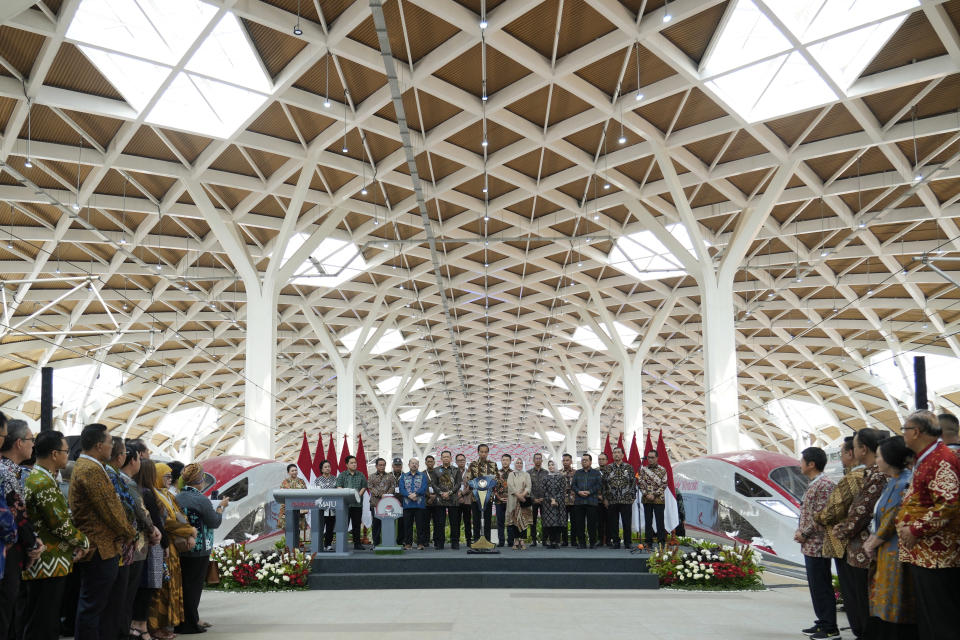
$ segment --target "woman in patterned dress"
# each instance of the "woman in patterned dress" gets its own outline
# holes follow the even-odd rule
[[[281,482],[280,489],[307,489],[306,483],[299,477],[297,465],[291,463],[286,466],[287,477]],[[285,503],[280,506],[278,513],[277,522],[278,529],[282,531],[286,531],[286,507]],[[306,527],[306,520],[299,511],[294,511],[294,517],[300,530],[301,539],[305,537]]]
[[[915,618],[913,587],[911,579],[905,565],[899,561],[898,535],[895,525],[895,519],[904,493],[910,483],[911,470],[906,467],[912,455],[900,435],[884,440],[878,449],[876,462],[881,471],[890,478],[875,507],[873,523],[874,533],[864,542],[863,549],[874,559],[870,581],[869,606],[870,617],[867,624],[867,636],[876,640],[896,640],[917,639],[918,633]]]
[[[544,497],[541,508],[541,515],[545,541],[549,539],[548,547],[552,549],[559,549],[561,529],[566,526],[567,518],[565,500],[568,493],[568,485],[566,476],[560,473],[553,472],[544,479]]]
[[[331,551],[334,537],[336,519],[333,508],[328,507],[320,510],[324,526],[324,539],[323,546],[325,551]],[[332,466],[329,461],[325,460],[320,465],[321,471],[321,475],[316,478],[313,483],[314,487],[324,489],[332,489],[336,488],[336,477],[332,473]]]
[[[507,527],[513,527],[514,549],[519,550],[526,549],[525,539],[527,535],[527,531],[532,521],[532,503],[523,507],[524,501],[529,497],[531,490],[531,477],[524,469],[524,464],[522,459],[518,457],[514,464],[514,471],[509,476],[507,482],[508,497],[506,510],[507,516],[506,521]]]

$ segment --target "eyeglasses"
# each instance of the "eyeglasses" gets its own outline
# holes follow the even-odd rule
[[[69,449],[57,449],[53,451],[59,452],[68,453],[69,453]]]
[[[26,441],[33,442],[35,441],[35,438],[31,437],[32,438],[21,438],[22,441]]]
[[[917,430],[917,427],[913,426],[904,426],[903,428],[902,426],[902,431],[915,430]]]

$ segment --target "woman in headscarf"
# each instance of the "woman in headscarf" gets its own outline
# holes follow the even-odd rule
[[[154,491],[159,507],[163,512],[165,532],[171,543],[167,548],[166,563],[168,577],[164,582],[151,604],[148,614],[148,627],[152,636],[162,640],[166,640],[175,637],[172,628],[182,623],[184,618],[182,579],[180,562],[177,547],[190,548],[195,545],[197,532],[188,522],[170,489],[173,480],[171,468],[166,464],[160,462],[156,465],[156,479]]]
[[[206,577],[209,560],[213,548],[214,532],[221,524],[223,511],[229,503],[229,498],[222,498],[215,509],[212,502],[203,494],[204,474],[200,464],[192,463],[184,468],[181,476],[183,487],[176,497],[177,504],[185,513],[189,522],[199,533],[193,548],[180,554],[183,591],[184,621],[174,629],[179,634],[200,633],[210,625],[200,620],[198,609]]]
[[[508,499],[506,508],[507,514],[506,523],[508,527],[513,527],[514,549],[519,550],[526,549],[525,539],[527,534],[527,530],[532,520],[532,503],[524,505],[531,492],[531,479],[529,474],[524,471],[524,462],[518,457],[514,464],[514,472],[509,475],[507,482]]]

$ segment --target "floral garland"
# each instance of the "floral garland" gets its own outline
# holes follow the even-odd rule
[[[698,539],[680,538],[676,544],[654,550],[648,560],[648,570],[659,577],[661,585],[684,589],[705,590],[746,590],[763,588],[762,575],[763,569],[759,563],[756,551],[752,547],[737,545],[721,545]],[[682,548],[693,549],[687,551]]]
[[[298,550],[279,549],[269,552],[251,552],[242,544],[231,544],[213,548],[210,561],[216,562],[220,576],[220,582],[214,587],[225,590],[297,590],[306,589],[313,557]]]

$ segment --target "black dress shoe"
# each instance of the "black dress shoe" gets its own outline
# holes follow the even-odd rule
[[[451,543],[451,549],[453,550],[457,550],[460,548],[459,543]]]
[[[497,546],[499,547],[503,547],[505,546],[505,542],[504,541],[500,541]]]
[[[563,542],[560,546],[565,548],[568,547],[569,547],[569,543],[567,542]]]

